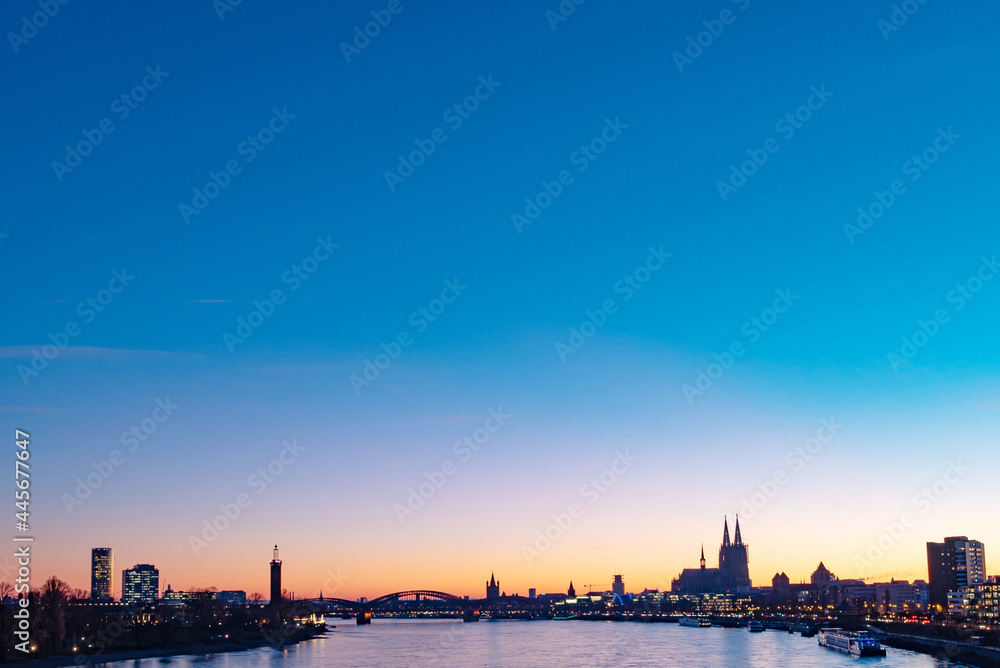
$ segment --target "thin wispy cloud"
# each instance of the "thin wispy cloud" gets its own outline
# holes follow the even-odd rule
[[[127,349],[80,346],[68,346],[60,350],[59,357],[63,359],[121,359],[145,357],[176,357],[199,356],[194,354],[162,351],[158,350]],[[15,359],[30,359],[45,346],[52,345],[46,342],[37,344],[33,346],[0,346],[0,358]]]
[[[343,362],[318,362],[314,363],[307,362],[303,363],[272,364],[260,366],[255,369],[256,373],[266,374],[311,373],[336,371],[338,372],[354,368],[353,363]]]
[[[473,420],[476,418],[472,416],[440,416],[436,417],[426,418],[410,424],[428,424],[445,423],[464,422]]]

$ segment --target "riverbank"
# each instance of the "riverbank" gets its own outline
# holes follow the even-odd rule
[[[98,666],[109,663],[152,658],[164,658],[176,656],[194,656],[207,658],[213,655],[251,650],[274,645],[273,640],[263,639],[245,642],[207,643],[154,649],[113,652],[95,655],[72,655],[17,661],[8,660],[8,665],[18,665],[34,668],[62,668],[68,666]],[[327,632],[325,628],[318,631],[300,634],[284,639],[280,646],[286,647],[321,636]],[[86,661],[80,662],[81,656],[85,657]]]
[[[944,659],[978,668],[1000,668],[1000,650],[993,647],[978,645],[949,638],[936,638],[927,636],[889,631],[857,622],[829,622],[824,625],[840,627],[853,631],[871,630],[879,641],[888,646],[920,653],[939,659]],[[663,623],[677,623],[677,616],[635,616],[603,613],[605,614],[584,614],[568,617],[557,617],[556,619],[575,621],[625,621]],[[726,618],[710,618],[714,626],[742,627],[746,621],[736,621]],[[787,632],[788,623],[776,624],[772,622],[766,627],[770,631]],[[823,625],[813,622],[805,626],[816,628]]]
[[[970,644],[911,635],[895,634],[889,634],[880,639],[883,644],[898,648],[917,652],[979,668],[1000,668],[1000,652],[990,648],[974,646]]]

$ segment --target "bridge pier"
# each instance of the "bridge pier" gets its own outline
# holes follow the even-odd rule
[[[358,611],[356,618],[356,623],[358,626],[363,625],[370,625],[372,622],[372,611]]]
[[[468,608],[463,611],[463,622],[478,622],[480,617],[479,611]]]

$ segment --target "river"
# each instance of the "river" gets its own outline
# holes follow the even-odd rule
[[[208,656],[180,656],[104,664],[115,668],[160,667],[236,668],[270,666],[283,668],[425,666],[489,666],[495,668],[521,668],[527,666],[590,667],[664,666],[691,668],[858,668],[858,660],[818,646],[816,639],[774,631],[752,634],[743,629],[680,627],[676,624],[542,620],[536,621],[481,621],[473,624],[450,620],[399,620],[377,619],[369,626],[355,626],[352,620],[328,619],[328,624],[336,626],[326,636],[278,650],[267,648]],[[942,668],[959,664],[889,647],[887,657],[859,660],[883,668]]]

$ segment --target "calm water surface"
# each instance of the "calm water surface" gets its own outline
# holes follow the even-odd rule
[[[482,621],[475,623],[447,620],[377,620],[370,626],[355,627],[352,620],[329,619],[327,623],[337,626],[324,637],[280,650],[270,648],[209,656],[148,659],[103,665],[118,668],[180,668],[194,665],[198,668],[274,666],[284,668],[418,666],[488,666],[498,668],[536,666],[582,667],[677,666],[688,668],[744,667],[749,668],[784,668],[845,667],[912,668],[953,667],[959,665],[912,652],[888,648],[887,658],[854,659],[818,646],[816,639],[774,631],[751,634],[746,629],[688,628],[666,623],[649,624],[614,622],[548,621]]]

